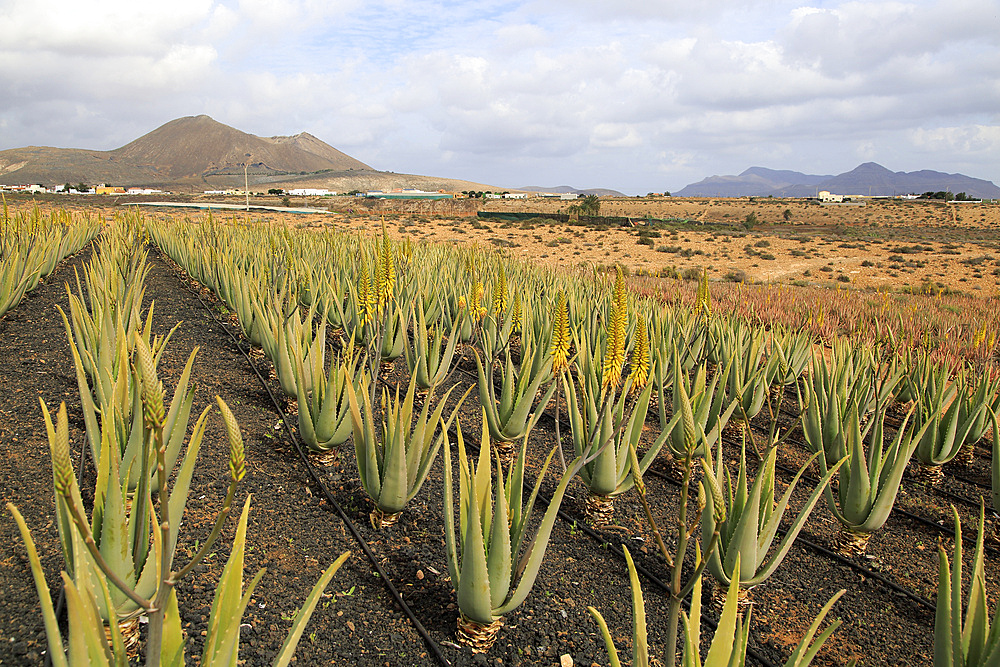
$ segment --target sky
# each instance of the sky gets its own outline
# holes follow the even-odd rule
[[[139,0],[0,0],[0,149],[37,145],[106,150],[116,148],[178,117],[208,114],[218,121],[261,137],[307,132],[376,169],[469,180],[505,188],[570,185],[577,188],[611,188],[629,194],[670,191],[712,175],[737,174],[752,166],[834,175],[871,160],[897,172],[929,169],[1000,181],[1000,0],[823,1],[741,0],[666,1],[662,0],[173,0],[164,3]]]

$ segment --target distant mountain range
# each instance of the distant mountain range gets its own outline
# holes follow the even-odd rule
[[[1000,188],[992,182],[959,174],[950,174],[928,170],[909,172],[894,172],[874,162],[867,162],[852,170],[835,176],[805,174],[793,171],[752,167],[736,176],[711,176],[671,194],[680,197],[731,197],[754,196],[797,197],[815,196],[820,191],[825,190],[835,194],[885,196],[941,191],[964,192],[971,197],[1000,198]]]
[[[566,185],[554,187],[532,186],[526,186],[515,189],[519,191],[552,193],[567,194],[607,196],[625,196],[624,194],[616,190],[600,188],[584,189],[577,189]]]
[[[0,151],[0,184],[38,184],[50,186],[82,182],[92,186],[101,183],[124,186],[146,186],[178,191],[243,187],[245,164],[250,185],[274,187],[320,187],[338,191],[413,188],[429,190],[471,190],[498,189],[492,186],[466,181],[379,171],[306,133],[289,136],[259,137],[222,124],[205,115],[178,118],[117,149],[105,151],[34,146]]]

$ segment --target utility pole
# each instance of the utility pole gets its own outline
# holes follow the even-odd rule
[[[249,212],[250,208],[249,200],[248,177],[247,169],[248,167],[248,161],[251,156],[249,153],[245,155],[244,167],[245,181],[246,211]]]

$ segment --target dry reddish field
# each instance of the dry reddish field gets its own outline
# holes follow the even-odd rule
[[[631,217],[637,227],[563,224],[541,219],[518,222],[477,218],[475,212],[564,213],[572,202],[534,198],[529,200],[373,201],[339,197],[308,200],[292,198],[291,204],[331,209],[327,215],[253,211],[248,219],[304,227],[332,227],[346,231],[379,232],[383,218],[391,236],[409,235],[418,241],[490,245],[542,264],[572,268],[622,264],[637,274],[707,269],[711,280],[727,280],[743,275],[748,281],[840,286],[885,290],[926,285],[994,297],[1000,285],[1000,203],[955,203],[885,200],[871,200],[862,204],[822,205],[815,201],[771,199],[681,199],[657,197],[601,198],[601,215]],[[69,205],[97,209],[109,217],[117,205],[93,198],[78,198]],[[205,213],[197,210],[151,209],[148,216],[200,218]],[[642,238],[646,217],[689,221],[653,226],[653,236]],[[280,197],[254,199],[253,204],[280,206]],[[247,219],[244,212],[215,212],[216,217]],[[742,222],[752,213],[759,223],[748,231]],[[65,205],[66,198],[54,197],[42,206]]]
[[[539,220],[519,222],[448,215],[443,202],[382,211],[391,230],[433,242],[492,244],[509,248],[511,253],[546,264],[568,267],[623,264],[635,272],[657,273],[665,269],[708,269],[710,278],[721,280],[743,272],[749,280],[760,282],[797,282],[888,289],[931,283],[954,290],[993,296],[1000,284],[1000,245],[1000,204],[957,204],[877,200],[860,205],[828,205],[798,200],[613,198],[602,199],[601,214],[632,217],[639,226],[599,228]],[[506,200],[489,202],[482,209],[489,211],[564,213],[569,202],[550,200]],[[646,215],[662,219],[674,218],[695,221],[653,228],[660,236],[650,238],[651,246],[639,242]],[[336,219],[336,225],[369,230],[380,221],[378,216]],[[748,232],[742,223],[751,212],[759,223]]]

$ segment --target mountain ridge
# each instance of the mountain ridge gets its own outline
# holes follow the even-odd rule
[[[109,151],[33,146],[0,151],[0,184],[41,184],[50,186],[82,182],[92,185],[103,182],[116,185],[153,187],[181,191],[243,187],[245,178],[252,185],[269,188],[286,186],[324,188],[339,192],[393,188],[468,190],[497,189],[493,186],[462,180],[379,171],[305,132],[287,136],[258,137],[221,123],[204,114],[174,119],[120,147]]]
[[[875,162],[864,162],[848,172],[835,175],[817,175],[785,170],[776,170],[763,167],[751,167],[738,175],[712,176],[686,186],[673,194],[679,197],[739,197],[748,196],[811,197],[824,190],[835,194],[852,195],[889,196],[941,191],[964,192],[971,197],[1000,198],[1000,187],[989,181],[960,174],[952,174],[925,169],[912,172],[894,172]]]

